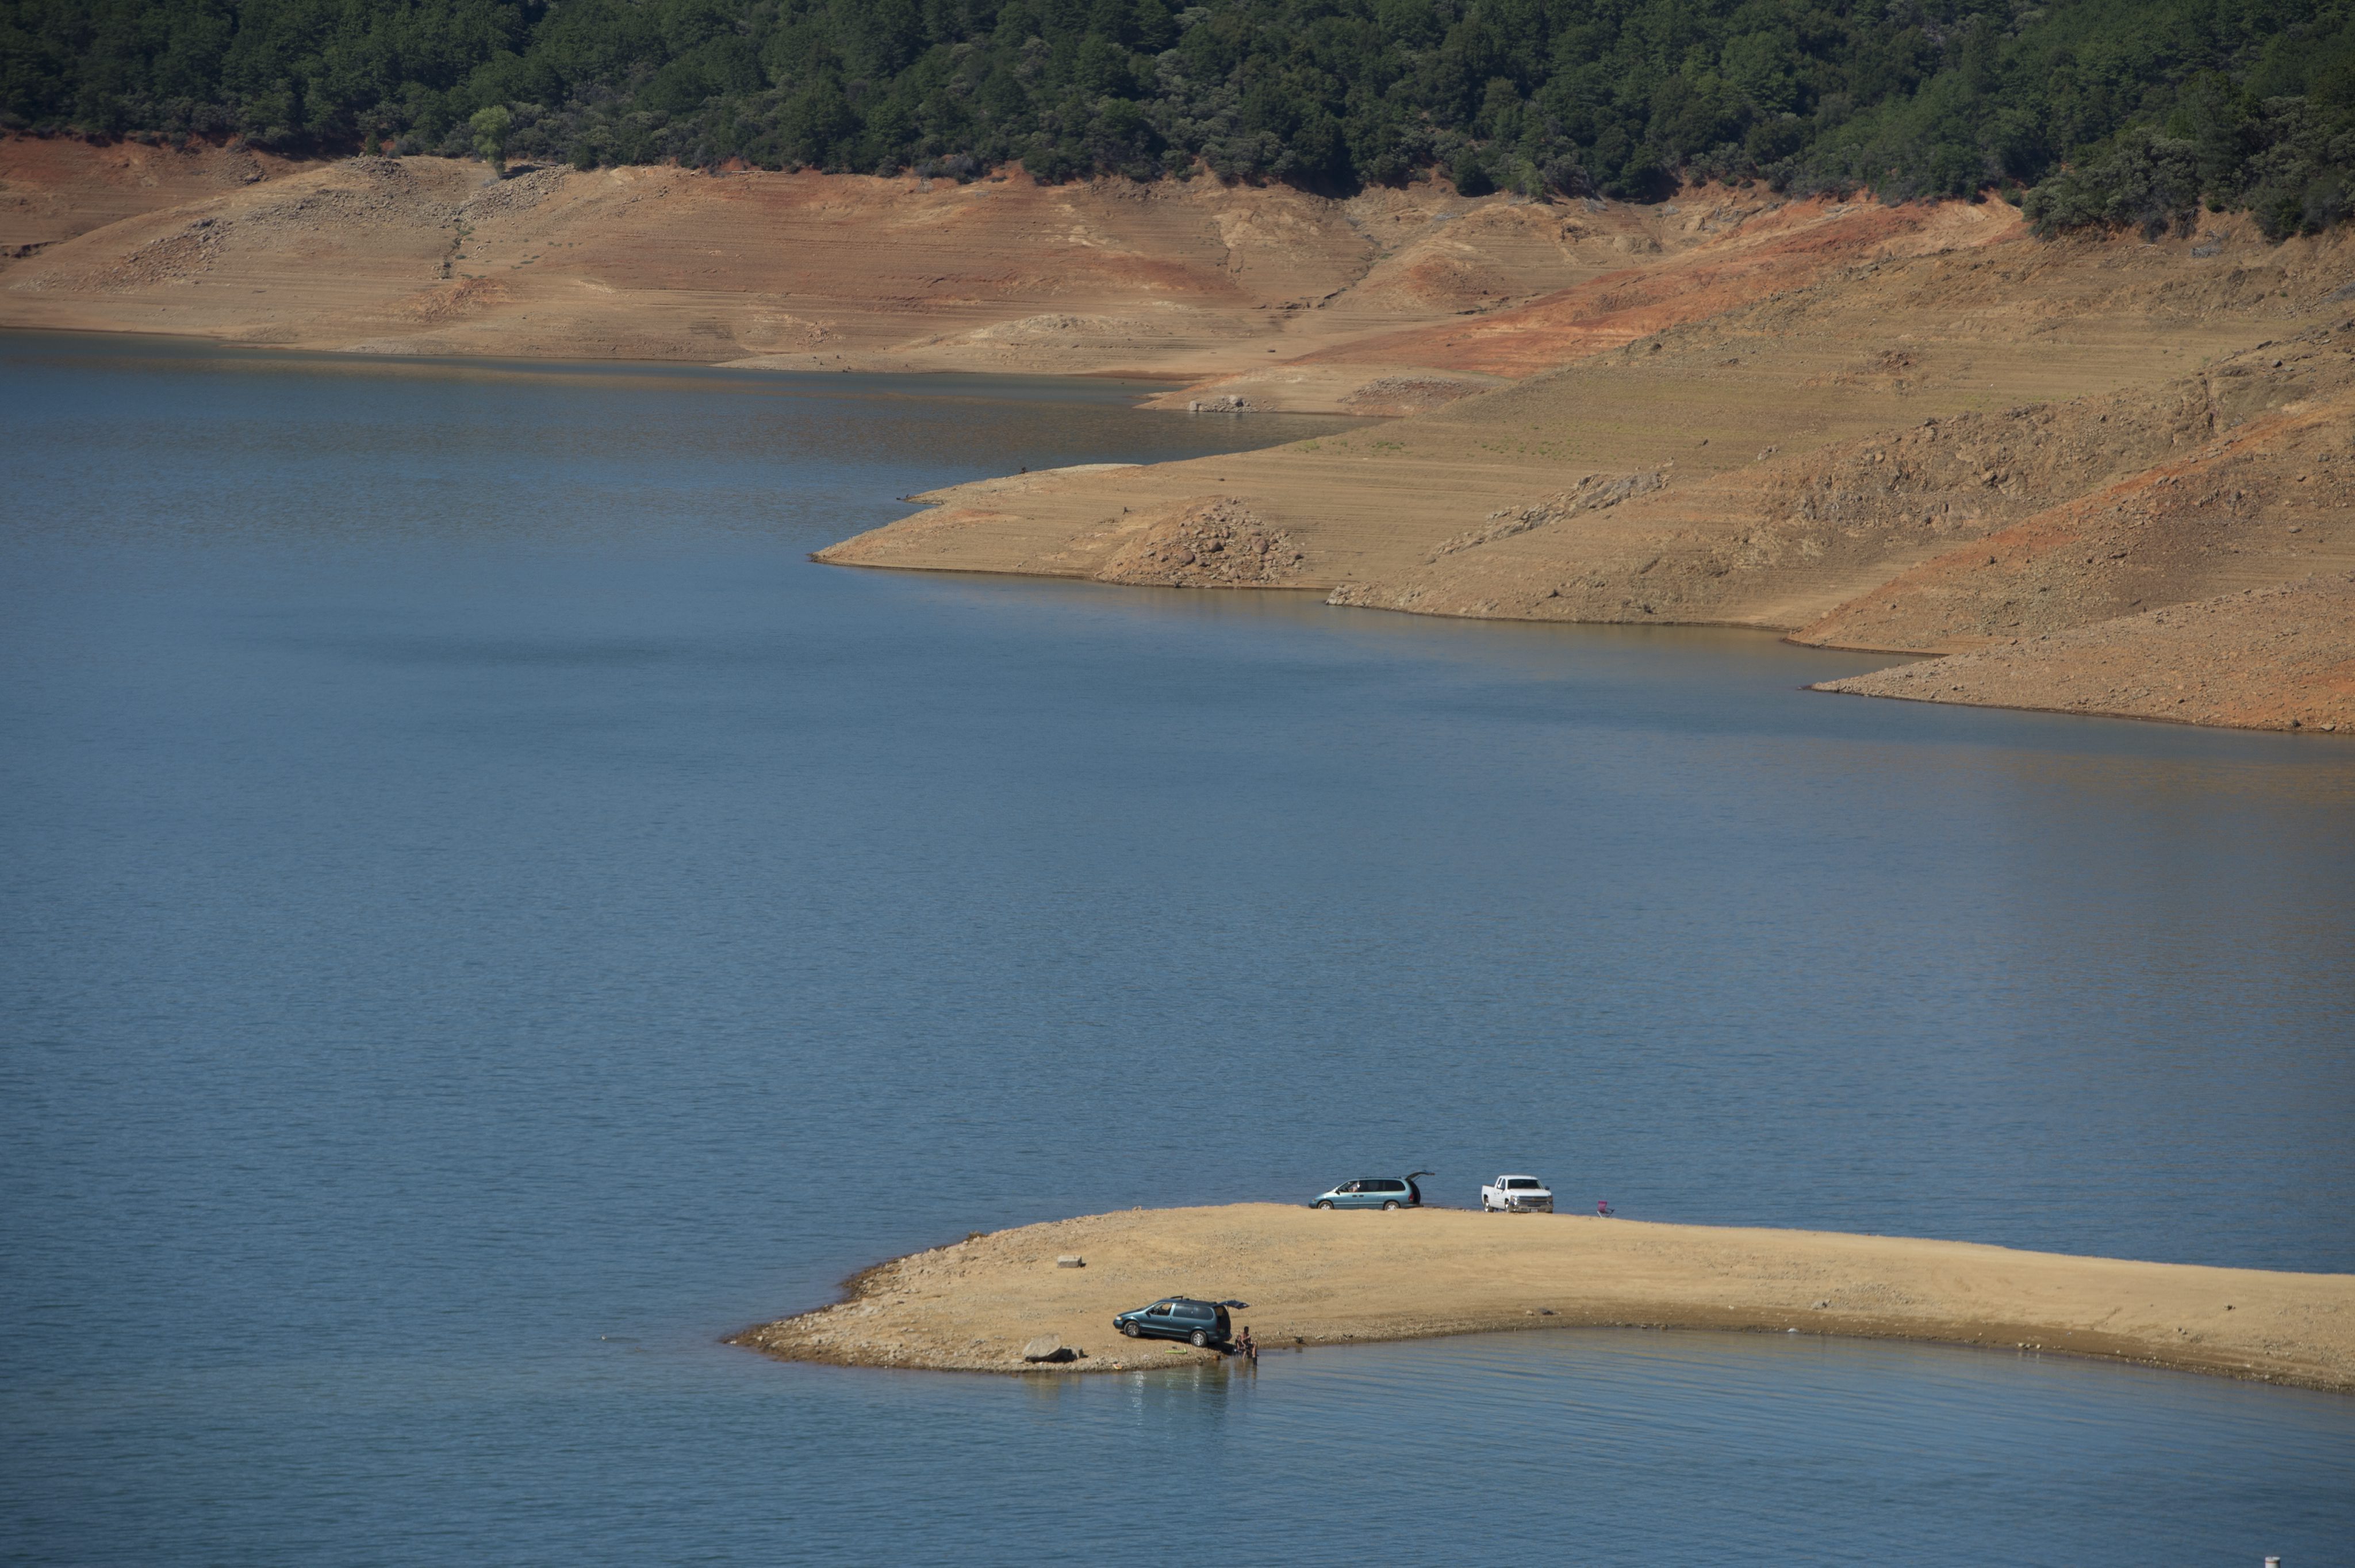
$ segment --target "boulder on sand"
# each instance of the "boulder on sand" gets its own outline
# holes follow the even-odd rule
[[[1023,1348],[1022,1358],[1027,1362],[1064,1362],[1073,1359],[1075,1352],[1054,1336],[1041,1336],[1028,1342]]]

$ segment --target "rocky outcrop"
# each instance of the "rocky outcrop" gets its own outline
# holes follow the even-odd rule
[[[1899,573],[1794,634],[1794,640],[1821,645],[1917,651],[1953,651],[2002,639],[2034,636],[2296,577],[2355,559],[2355,332],[2314,332],[2232,358],[2149,400],[2115,400],[2094,423],[2080,411],[2068,441],[2128,469],[2142,455],[2157,459]],[[2048,497],[2071,486],[2048,480],[2026,493]],[[2089,423],[2109,439],[2094,444],[2083,440]]]
[[[1380,376],[1365,382],[1339,401],[1344,411],[1374,416],[1396,417],[1430,411],[1481,391],[1493,384],[1463,377],[1409,373]]]
[[[1999,637],[2040,634],[2355,563],[2355,325],[2318,328],[2222,359],[2197,373],[2090,398],[1942,416],[1805,453],[1761,452],[1753,464],[1686,483],[1605,488],[1591,477],[1576,491],[1491,511],[1478,527],[1441,540],[1413,567],[1370,573],[1335,591],[1333,603],[1432,613],[1589,622],[1743,623],[1787,630],[1800,643],[1895,651],[1947,651]]]
[[[1278,587],[1301,575],[1305,555],[1284,532],[1270,527],[1241,500],[1217,496],[1185,506],[1149,520],[1092,575],[1104,582],[1182,587]]]
[[[1519,535],[1568,518],[1582,510],[1598,511],[1665,487],[1668,477],[1665,470],[1613,477],[1593,475],[1582,476],[1572,488],[1537,502],[1491,511],[1480,527],[1441,542],[1425,559],[1433,564],[1444,557]],[[1335,603],[1351,603],[1348,598],[1336,596]]]

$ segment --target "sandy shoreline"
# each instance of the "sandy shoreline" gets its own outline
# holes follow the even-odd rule
[[[1110,1317],[1169,1293],[1250,1301],[1235,1317],[1263,1346],[1301,1347],[1549,1327],[1688,1328],[1911,1339],[2076,1354],[2336,1392],[2355,1392],[2355,1275],[2295,1274],[2024,1252],[1983,1244],[1877,1235],[1649,1223],[1576,1215],[1493,1216],[1465,1211],[1333,1213],[1265,1203],[1092,1215],[986,1234],[875,1265],[848,1280],[844,1301],[733,1335],[730,1342],[784,1359],[851,1365],[975,1371],[1112,1371],[1217,1359],[1219,1351],[1119,1337]],[[1022,1360],[1023,1346],[1043,1335],[1058,1339],[1073,1358],[1040,1368]]]

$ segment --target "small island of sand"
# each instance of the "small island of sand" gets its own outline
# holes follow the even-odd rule
[[[1337,1213],[1255,1203],[1092,1215],[986,1234],[879,1264],[854,1276],[841,1303],[743,1331],[730,1341],[784,1359],[856,1365],[962,1371],[1122,1371],[1218,1359],[1221,1351],[1117,1335],[1112,1316],[1173,1293],[1251,1303],[1233,1316],[1265,1347],[1290,1348],[1558,1326],[1643,1326],[1893,1338],[2073,1353],[2334,1391],[2355,1392],[2355,1275],[2284,1273],[2061,1255],[1955,1242],[1828,1232],[1666,1224],[1574,1215],[1494,1215],[1444,1209]],[[1043,1365],[1024,1360],[1024,1347],[1044,1338],[1068,1349],[1070,1358]]]

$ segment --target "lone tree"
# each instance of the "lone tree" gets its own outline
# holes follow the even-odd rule
[[[513,115],[505,105],[496,104],[477,111],[468,122],[474,133],[477,150],[492,165],[495,175],[503,175],[505,149],[513,125]]]

